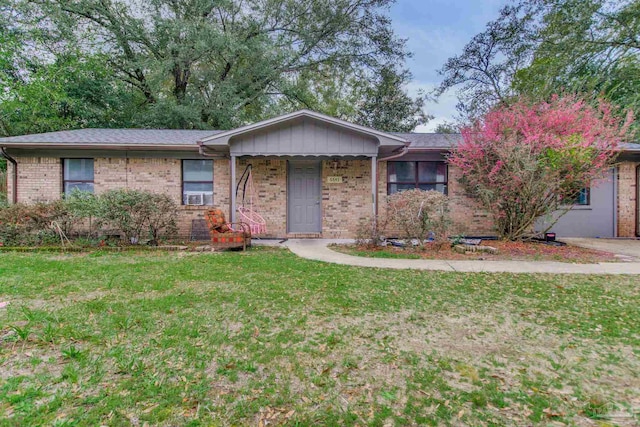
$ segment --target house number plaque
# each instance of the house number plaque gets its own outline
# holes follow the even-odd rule
[[[327,183],[331,184],[342,183],[343,181],[342,176],[328,176],[327,179]]]

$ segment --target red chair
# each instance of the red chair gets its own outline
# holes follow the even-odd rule
[[[227,223],[223,212],[219,209],[211,209],[205,214],[205,218],[209,231],[211,239],[211,244],[213,248],[224,249],[241,248],[244,250],[251,245],[251,228],[248,224],[243,222],[231,223]]]

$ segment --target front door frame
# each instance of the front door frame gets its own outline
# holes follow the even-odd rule
[[[287,161],[287,213],[286,228],[288,234],[321,234],[323,225],[322,216],[322,167],[323,163],[321,159],[292,159]],[[317,231],[291,231],[291,210],[290,212],[291,205],[290,203],[292,179],[292,168],[297,164],[303,164],[305,163],[309,164],[314,162],[318,167],[318,186],[317,190],[318,198],[317,206],[318,212],[318,227]]]

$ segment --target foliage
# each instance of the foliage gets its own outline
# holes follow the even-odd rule
[[[111,226],[122,232],[127,242],[136,243],[145,237],[144,233],[148,232],[153,241],[157,241],[159,234],[162,230],[175,231],[174,217],[177,211],[176,202],[166,195],[127,189],[109,190],[99,196],[98,211],[98,216],[107,226]]]
[[[460,133],[460,129],[458,125],[454,123],[446,121],[445,122],[438,124],[434,130],[434,133],[447,134],[455,134]]]
[[[4,136],[89,127],[130,127],[133,123],[133,116],[138,110],[135,94],[125,87],[123,83],[116,81],[108,74],[108,69],[105,65],[107,59],[99,55],[79,58],[76,54],[60,55],[53,63],[33,63],[28,70],[17,73],[0,69],[0,81],[6,89],[0,96],[0,134]]]
[[[433,190],[425,191],[418,189],[413,189],[392,194],[388,199],[388,207],[389,223],[397,226],[404,233],[403,237],[409,239],[417,239],[421,244],[427,239],[431,237],[438,246],[447,241],[451,225],[449,214],[448,197],[441,192]]]
[[[534,35],[538,41],[532,53],[530,65],[517,71],[514,77],[514,87],[518,92],[543,99],[561,91],[582,93],[593,99],[601,97],[625,109],[640,110],[640,42],[637,37],[640,32],[640,3],[636,0],[613,1],[607,0],[568,0],[560,2],[546,0],[538,2],[537,10],[541,24]]]
[[[463,49],[462,53],[448,59],[439,72],[444,78],[434,94],[438,96],[451,89],[456,88],[459,101],[457,108],[461,114],[462,121],[470,121],[481,116],[494,106],[507,104],[516,94],[512,87],[513,76],[520,69],[528,64],[531,47],[533,42],[532,27],[533,18],[530,9],[526,4],[504,6],[497,19],[488,23],[485,30],[472,38]]]
[[[68,117],[55,110],[61,102],[71,101],[74,112],[91,117],[91,112],[82,110],[87,104],[98,106],[98,120],[112,127],[129,125],[147,127],[228,129],[286,111],[310,106],[322,112],[341,112],[348,118],[354,117],[354,106],[367,102],[369,92],[378,88],[377,76],[383,76],[384,87],[399,91],[396,101],[380,111],[369,111],[371,115],[392,113],[407,126],[416,119],[415,107],[420,105],[420,98],[412,101],[401,88],[407,74],[402,65],[408,55],[404,42],[394,34],[387,10],[393,0],[295,0],[284,2],[256,0],[238,1],[193,1],[153,0],[149,2],[116,0],[107,2],[98,0],[70,1],[15,0],[0,10],[0,21],[15,47],[6,62],[19,65],[10,67],[12,78],[26,72],[28,79],[20,79],[11,96],[18,99],[21,91],[33,92],[38,85],[49,91],[28,104],[44,116],[63,121],[55,126],[67,127]],[[74,76],[74,68],[55,67],[56,75],[48,74],[50,59],[56,64],[67,56],[76,57],[79,72],[91,58],[98,58],[103,74],[98,75],[97,88],[121,100],[125,108],[111,109],[112,104],[98,105],[103,98],[88,99],[89,92],[82,86],[80,98],[70,97],[65,88],[46,82]],[[18,125],[28,125],[26,118],[19,117]],[[43,102],[46,96],[52,97],[53,103]],[[88,65],[91,72],[98,71]]]
[[[486,210],[493,214],[499,236],[509,239],[519,239],[530,235],[536,219],[556,211],[573,199],[582,188],[592,185],[592,181],[603,176],[611,166],[619,143],[625,138],[632,118],[630,114],[624,123],[615,117],[611,105],[601,100],[597,108],[575,97],[569,96],[562,98],[554,96],[550,102],[532,104],[523,99],[508,107],[495,108],[480,121],[462,131],[463,141],[449,159],[451,165],[460,169],[464,188],[479,200]]]
[[[63,201],[59,201],[48,203],[37,203],[33,205],[14,204],[0,209],[0,244],[4,246],[22,246],[37,245],[45,243],[60,243],[60,239],[56,233],[56,228],[53,224],[54,222],[61,226],[67,221],[69,216],[65,205]]]
[[[70,220],[66,228],[67,235],[76,234],[89,238],[94,237],[98,232],[104,221],[100,214],[102,199],[92,193],[81,191],[74,189],[70,194],[65,195],[65,205],[69,212]]]
[[[638,111],[640,107],[640,43],[637,36],[640,32],[640,2],[633,0],[614,1],[610,0],[520,0],[503,8],[498,19],[488,23],[486,29],[471,40],[464,48],[462,53],[449,59],[440,71],[444,79],[435,94],[440,94],[457,87],[460,100],[458,107],[463,119],[477,119],[492,108],[515,101],[521,96],[540,101],[547,101],[555,94],[566,93],[577,94],[596,105],[600,97],[618,106],[621,117],[629,110]]]
[[[149,212],[148,223],[149,236],[151,239],[152,244],[156,245],[162,234],[166,236],[176,236],[178,231],[175,219],[177,215],[177,206],[175,201],[167,195],[161,194],[149,194],[148,198],[151,205]]]
[[[68,237],[77,236],[91,240],[105,231],[105,227],[112,227],[115,232],[123,234],[128,243],[136,243],[149,237],[151,244],[157,244],[160,236],[173,237],[177,232],[175,221],[177,213],[177,205],[169,196],[142,191],[126,190],[113,190],[100,195],[94,195],[90,193],[75,191],[63,199],[45,203],[39,203],[31,205],[15,204],[0,209],[0,243],[4,246],[28,246],[46,243],[60,243],[59,229]]]
[[[411,79],[411,74],[407,71],[398,71],[393,67],[386,65],[374,79],[373,85],[368,85],[364,90],[363,100],[358,107],[355,122],[376,129],[389,132],[411,132],[418,126],[426,123],[431,117],[425,114],[423,109],[425,100],[424,95],[414,99],[406,94],[405,87]]]
[[[356,230],[355,239],[357,245],[367,247],[375,247],[383,240],[387,226],[387,217],[377,216],[374,218],[369,218],[361,219]]]

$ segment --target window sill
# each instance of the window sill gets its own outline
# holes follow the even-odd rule
[[[212,209],[215,207],[212,205],[180,205],[180,209],[190,211],[200,211]]]
[[[588,205],[574,205],[572,206],[561,206],[561,209],[569,209],[572,211],[582,211],[593,210],[592,206]]]

